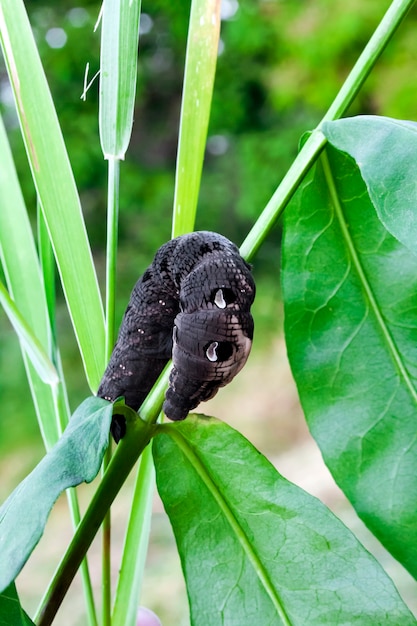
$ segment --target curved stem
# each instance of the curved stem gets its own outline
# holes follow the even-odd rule
[[[81,521],[40,605],[37,615],[34,620],[38,626],[50,626],[61,604],[82,560],[101,525],[105,515],[121,488],[134,465],[153,435],[156,421],[160,413],[169,373],[169,366],[167,366],[140,409],[140,414],[143,419],[135,418],[131,422],[132,410],[127,407],[117,407],[117,413],[126,413],[127,419],[127,431],[125,437],[121,440],[84,517]]]
[[[55,574],[52,582],[43,600],[36,622],[40,626],[49,626],[52,622],[61,603],[77,571],[84,556],[92,542],[108,510],[139,456],[151,439],[154,427],[147,424],[141,420],[137,419],[131,425],[125,437],[121,441],[91,502],[85,515],[81,521],[73,538]]]
[[[241,246],[241,253],[243,257],[249,260],[253,257],[282,213],[308,171],[315,161],[325,145],[326,140],[320,130],[323,122],[339,119],[345,112],[356,96],[388,43],[394,34],[415,0],[394,0],[391,4],[355,65],[348,76],[322,120],[304,145],[290,168]]]
[[[265,239],[270,230],[281,215],[294,194],[305,175],[317,158],[326,143],[326,139],[319,129],[316,129],[310,136],[297,156],[292,165],[271,198],[263,211],[240,247],[240,253],[245,259],[250,260],[255,254]]]

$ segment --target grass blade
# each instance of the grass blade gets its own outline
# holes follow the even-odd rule
[[[33,236],[3,123],[0,117],[0,257],[9,292],[20,312],[29,325],[46,354],[50,356],[52,348],[51,337],[45,293]],[[23,352],[24,361],[41,432],[46,448],[52,447],[57,440],[59,432],[54,391],[49,384],[43,382]]]
[[[59,380],[56,370],[40,343],[10,297],[4,285],[0,281],[0,303],[3,307],[20,340],[36,371],[43,382],[51,384],[57,384]]]
[[[220,0],[193,0],[191,8],[183,91],[176,171],[174,207],[172,233],[173,237],[192,231],[194,227],[207,133],[218,50],[220,27]]]
[[[32,174],[53,247],[67,304],[79,346],[89,384],[93,391],[97,389],[104,367],[104,319],[99,289],[75,183],[56,114],[31,29],[22,0],[2,0],[0,7],[0,33],[1,43],[16,102],[17,110]]]
[[[100,72],[99,124],[101,145],[105,158],[113,157],[119,159],[123,159],[129,143],[133,121],[134,102],[136,89],[137,64],[141,0],[103,0]]]
[[[126,536],[118,584],[112,618],[112,626],[135,626],[139,601],[141,584],[144,569],[149,537],[152,506],[152,499],[154,487],[154,469],[150,444],[142,454],[136,480],[132,505]]]

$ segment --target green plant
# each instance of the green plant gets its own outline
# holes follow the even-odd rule
[[[251,260],[287,204],[283,254],[283,286],[288,353],[309,425],[335,478],[370,529],[415,577],[416,483],[416,449],[413,420],[416,399],[414,345],[416,309],[414,302],[416,268],[412,165],[416,155],[416,124],[384,118],[363,117],[340,120],[411,5],[411,0],[394,0],[320,125],[307,136],[294,163],[241,246],[242,255]],[[98,624],[85,555],[129,471],[141,456],[119,581],[111,611],[108,533],[103,534],[103,624],[134,624],[149,527],[149,507],[152,484],[152,450],[158,488],[172,523],[187,583],[192,623],[204,626],[220,624],[416,624],[388,576],[346,528],[321,503],[284,479],[240,434],[213,418],[195,415],[178,424],[157,423],[167,378],[165,371],[137,415],[118,401],[114,410],[125,415],[128,429],[111,460],[105,459],[105,472],[85,515],[80,519],[76,494],[69,490],[70,506],[77,529],[34,620],[42,626],[50,623],[81,562],[89,624]],[[68,406],[54,331],[55,308],[53,282],[52,247],[90,388],[95,392],[114,340],[114,306],[119,170],[131,133],[140,2],[105,0],[103,7],[100,97],[100,134],[103,153],[109,164],[106,310],[104,315],[77,192],[53,107],[22,1],[0,0],[0,36],[39,203],[38,257],[3,127],[0,131],[1,260],[9,291],[1,287],[1,300],[18,333],[48,454],[0,509],[1,598],[0,615],[7,624],[32,624],[21,608],[13,582],[43,530],[50,509],[60,491],[94,478],[104,456],[113,406],[103,400],[90,397],[76,410],[67,429]],[[193,230],[217,54],[220,19],[218,1],[192,1],[175,188],[173,236]]]

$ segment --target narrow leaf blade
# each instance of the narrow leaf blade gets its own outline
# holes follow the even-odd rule
[[[11,298],[0,280],[0,303],[8,316],[34,367],[41,379],[45,382],[51,384],[58,384],[59,378],[55,368],[31,329]]]
[[[378,219],[358,170],[350,158],[328,149],[329,166],[316,168],[287,211],[283,251],[283,289],[286,339],[289,359],[309,427],[321,450],[326,464],[362,519],[386,547],[416,577],[417,547],[415,541],[417,529],[417,510],[415,504],[417,489],[417,444],[415,433],[417,361],[415,351],[417,339],[417,258],[389,234]]]
[[[136,88],[140,11],[141,7],[141,0],[104,0],[102,18],[101,54],[100,69],[99,125],[101,145],[105,158],[113,157],[119,159],[123,159],[129,144],[133,122],[134,105]]]
[[[103,456],[108,444],[108,437],[112,413],[112,405],[106,401],[92,396],[86,400],[78,407],[62,437],[54,447],[40,462],[32,472],[15,490],[0,508],[0,551],[1,557],[0,580],[0,590],[4,589],[15,579],[42,535],[50,510],[61,493],[68,488],[94,479],[100,468]]]
[[[32,174],[53,247],[67,304],[90,386],[93,391],[97,389],[104,367],[104,317],[98,284],[74,179],[56,114],[31,29],[22,0],[3,0],[0,6],[0,39],[16,102],[16,106]]]
[[[45,352],[51,355],[51,334],[44,286],[41,275],[34,239],[15,168],[3,123],[0,117],[0,152],[1,156],[0,179],[0,257],[10,294],[25,319],[30,326]],[[58,421],[56,414],[57,407],[54,396],[55,391],[47,384],[42,381],[27,357],[26,353],[22,353],[42,435],[47,449],[51,448],[58,439]],[[63,390],[59,387],[58,398],[60,398]]]
[[[158,489],[173,526],[181,558],[188,591],[193,626],[252,626],[255,622],[265,626],[343,624],[416,624],[415,620],[402,602],[393,584],[375,560],[362,547],[348,530],[318,501],[284,479],[267,460],[243,437],[228,426],[212,418],[191,416],[185,422],[161,426],[153,444]]]
[[[172,237],[192,231],[194,227],[207,133],[218,50],[220,27],[220,0],[192,0],[188,37],[181,114],[177,159]]]

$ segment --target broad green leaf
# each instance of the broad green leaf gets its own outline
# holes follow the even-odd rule
[[[103,455],[108,444],[108,437],[112,413],[112,405],[103,399],[92,397],[84,401],[75,412],[60,440],[13,492],[0,508],[0,553],[1,557],[0,578],[0,590],[4,589],[15,579],[42,535],[50,510],[61,493],[67,488],[93,480],[99,471]]]
[[[40,343],[35,336],[33,332],[9,295],[4,285],[0,282],[0,303],[8,316],[34,367],[41,379],[45,382],[51,384],[57,384],[59,380],[56,370]]]
[[[322,129],[329,142],[339,150],[349,154],[356,162],[359,168],[370,198],[381,220],[390,233],[417,255],[417,214],[415,178],[416,178],[415,165],[417,161],[417,123],[376,116],[361,116],[324,124]]]
[[[346,624],[379,625],[417,624],[400,598],[393,584],[376,561],[359,543],[347,528],[320,502],[283,478],[268,461],[241,435],[222,422],[202,416],[190,416],[185,422],[161,426],[153,444],[158,489],[173,526],[187,584],[192,626],[252,626],[259,623],[263,626],[294,625],[304,626]]]
[[[141,6],[141,0],[104,0],[102,14],[99,115],[99,125],[101,145],[105,158],[112,157],[123,160],[129,143],[132,129],[136,86],[140,12]]]
[[[2,0],[0,6],[0,40],[15,98],[17,111],[34,182],[51,240],[64,292],[90,386],[93,391],[97,389],[104,367],[104,319],[100,294],[78,195],[65,146],[52,100],[31,29],[22,0]]]
[[[14,583],[11,583],[0,595],[0,626],[30,626],[34,624],[22,608],[17,593],[16,588]]]
[[[220,27],[220,2],[216,0],[192,0],[187,45],[186,62],[183,88],[176,171],[174,206],[172,233],[173,237],[192,231],[194,227],[207,134],[218,51]]]
[[[387,232],[378,219],[358,170],[350,158],[330,148],[317,168],[304,184],[293,203],[287,208],[283,249],[283,292],[285,312],[285,331],[289,359],[309,426],[335,479],[352,503],[360,517],[391,552],[413,575],[417,576],[417,505],[417,450],[416,427],[417,397],[416,385],[417,369],[417,258]]]

